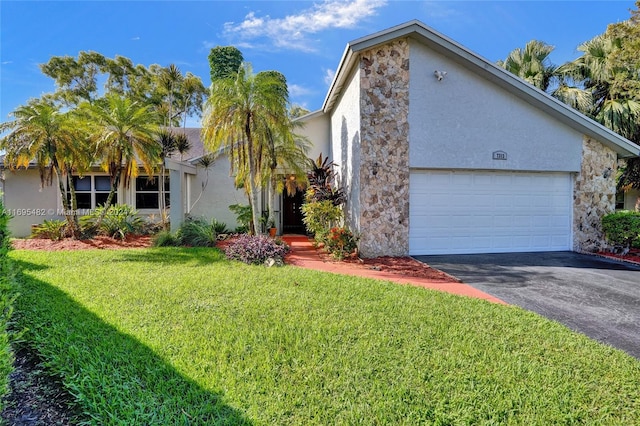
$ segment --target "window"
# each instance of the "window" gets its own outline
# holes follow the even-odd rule
[[[624,210],[625,206],[625,196],[624,192],[618,192],[616,193],[615,204],[615,209],[618,210]]]
[[[136,178],[135,187],[136,194],[135,192],[136,209],[159,209],[160,192],[159,177],[157,176],[150,178],[146,176],[141,176]],[[165,177],[164,182],[165,207],[169,207],[170,200],[169,187],[170,189],[169,177]]]
[[[92,209],[105,204],[111,188],[110,180],[109,176],[96,176],[90,175],[85,177],[75,176],[72,177],[73,184],[75,189],[77,205],[78,209]],[[116,191],[111,204],[117,204],[117,200],[118,196]]]

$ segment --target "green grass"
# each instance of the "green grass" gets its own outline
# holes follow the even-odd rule
[[[217,249],[160,248],[144,250],[103,250],[68,252],[11,252],[11,256],[24,270],[16,314],[19,326],[29,328],[23,339],[36,349],[76,398],[88,422],[96,424],[245,424],[266,425],[355,424],[489,424],[586,424],[625,425],[640,424],[640,361],[521,309],[411,287],[287,267],[270,269],[226,261]]]

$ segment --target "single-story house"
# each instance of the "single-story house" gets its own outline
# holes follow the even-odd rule
[[[322,152],[334,161],[339,182],[346,190],[345,223],[360,236],[360,252],[363,256],[546,251],[594,251],[605,245],[599,219],[616,208],[634,208],[639,193],[616,194],[615,174],[622,161],[640,155],[640,147],[599,124],[416,20],[349,42],[321,109],[298,119],[306,125],[301,132],[313,143],[312,159]],[[208,172],[196,164],[203,152],[198,129],[185,129],[197,152],[169,160],[172,225],[180,222],[186,213],[213,217],[234,226],[235,216],[227,209],[230,204],[247,202],[243,192],[234,189],[227,158],[222,156],[209,171],[209,181],[199,202],[193,207]],[[59,203],[55,188],[46,188],[38,192],[39,182],[36,169],[17,172],[4,171],[3,185],[6,209],[51,209]],[[303,231],[299,209],[303,195],[281,196],[277,212],[279,233]],[[119,198],[147,214],[154,210],[140,207],[145,187],[132,185],[131,189],[120,189]],[[31,224],[47,217],[13,219],[12,230],[16,236],[27,235]],[[92,201],[99,199],[98,174],[92,175]]]

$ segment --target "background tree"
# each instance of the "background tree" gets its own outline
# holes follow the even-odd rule
[[[233,78],[236,76],[244,61],[243,56],[240,50],[233,46],[217,46],[212,48],[208,57],[210,66],[210,74],[212,83],[215,83],[217,80],[229,78]]]

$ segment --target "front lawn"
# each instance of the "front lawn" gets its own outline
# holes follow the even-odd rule
[[[71,252],[13,251],[10,256],[24,269],[16,314],[19,328],[27,328],[22,340],[40,353],[49,368],[60,376],[89,422],[96,424],[208,424],[303,425],[316,424],[576,424],[640,424],[640,362],[624,353],[599,344],[560,325],[520,309],[407,286],[286,267],[270,269],[227,261],[217,249],[164,248],[137,250],[95,250]]]

